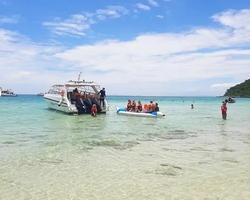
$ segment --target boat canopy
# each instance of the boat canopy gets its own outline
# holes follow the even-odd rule
[[[100,86],[96,84],[89,84],[84,83],[84,85],[82,82],[78,84],[71,84],[67,83],[64,85],[60,84],[54,85],[52,86],[48,93],[51,94],[60,94],[63,89],[65,89],[69,92],[71,92],[76,88],[77,88],[79,92],[83,94],[84,92],[89,93],[97,94],[99,92],[100,88]]]
[[[78,77],[78,80],[76,81],[71,80],[67,82],[64,84],[57,84],[52,86],[48,93],[51,94],[57,94],[61,93],[62,90],[65,89],[68,91],[66,92],[73,92],[74,89],[77,88],[79,92],[83,94],[84,92],[89,93],[95,94],[97,95],[100,90],[100,85],[92,81],[93,82],[87,82],[84,80],[80,80],[81,72],[80,73]]]
[[[68,87],[75,87],[73,88],[77,87],[81,87],[90,86],[101,87],[99,85],[87,84],[70,84],[66,83],[65,86]]]

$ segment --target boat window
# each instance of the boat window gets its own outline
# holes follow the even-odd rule
[[[68,92],[73,92],[74,89],[77,88],[79,93],[82,95],[84,94],[84,92],[88,94],[96,95],[99,91],[99,86],[79,86],[81,87],[77,86],[79,87],[69,87],[67,88]]]
[[[61,94],[62,89],[63,91],[63,86],[60,85],[60,86],[55,85],[57,86],[52,86],[52,87],[49,91],[48,93],[51,94]]]

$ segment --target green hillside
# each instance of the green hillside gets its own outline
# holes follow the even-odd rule
[[[224,96],[237,97],[241,97],[250,98],[250,79],[249,79],[244,82],[228,89],[225,93]]]

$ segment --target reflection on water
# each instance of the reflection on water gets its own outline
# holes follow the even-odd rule
[[[126,116],[119,116],[113,109],[106,115],[100,115],[96,117],[87,116],[70,116],[47,110],[42,99],[32,99],[33,104],[27,103],[24,96],[20,102],[1,102],[6,105],[11,104],[11,110],[4,110],[0,116],[0,142],[0,200],[35,199],[115,199],[157,199],[212,200],[216,199],[225,200],[250,200],[250,148],[249,123],[250,114],[244,109],[250,105],[248,101],[241,102],[237,100],[237,104],[228,106],[228,121],[221,120],[220,107],[221,101],[215,98],[195,99],[195,109],[190,110],[190,102],[193,102],[193,98],[177,98],[173,102],[171,98],[155,97],[160,104],[160,109],[166,114],[166,118],[158,119],[139,118]],[[125,105],[127,98],[119,99],[112,98],[110,102],[111,107]],[[146,97],[139,100],[144,101],[151,99]],[[232,118],[238,113],[242,114],[236,118]],[[4,105],[3,109],[8,109]]]

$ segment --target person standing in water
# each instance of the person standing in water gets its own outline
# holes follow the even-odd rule
[[[191,105],[191,109],[195,108],[194,107],[192,103]]]
[[[227,110],[226,103],[223,103],[222,107],[221,105],[222,117],[225,121],[227,117]]]
[[[92,107],[91,112],[91,114],[94,118],[97,114],[97,111],[95,103]]]
[[[101,107],[104,107],[104,100],[106,97],[105,88],[104,88],[97,94],[100,94],[100,103]]]

